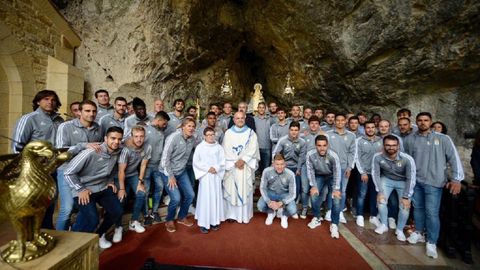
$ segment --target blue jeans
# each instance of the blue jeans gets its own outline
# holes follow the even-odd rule
[[[388,206],[388,218],[393,218],[397,219],[398,214],[399,210],[399,195],[401,196],[402,194],[398,194],[398,192],[392,192],[392,193],[388,201],[387,208]]]
[[[439,213],[443,189],[426,184],[417,182],[415,186],[414,191],[413,199],[415,227],[417,232],[422,232],[426,230],[427,241],[432,244],[436,244],[439,236],[440,224]]]
[[[166,221],[174,221],[177,207],[180,203],[180,210],[178,214],[178,219],[182,219],[187,216],[189,207],[191,204],[195,195],[188,176],[188,175],[185,169],[183,172],[178,175],[175,175],[177,187],[171,188],[168,187],[168,183],[169,177],[160,172],[165,188],[170,198],[170,202],[168,206],[168,210],[167,214]]]
[[[367,174],[368,176],[368,182],[364,183],[361,179],[361,174],[358,174],[356,179],[357,183],[357,189],[358,195],[357,193],[356,214],[358,216],[363,216],[364,212],[364,207],[365,201],[368,193],[369,210],[370,216],[377,216],[378,215],[376,204],[377,204],[376,199],[377,193],[375,189],[375,186],[372,179],[371,174]]]
[[[70,217],[73,207],[74,203],[72,191],[70,187],[66,181],[64,175],[64,171],[58,168],[57,173],[57,178],[58,190],[60,201],[60,206],[56,224],[56,230],[60,230],[67,231],[70,225]]]
[[[307,172],[306,164],[304,164],[301,169],[301,198],[302,206],[305,210],[308,206],[309,192],[310,188]],[[322,192],[320,191],[319,191],[320,193]]]
[[[311,197],[312,202],[313,216],[319,218],[320,218],[320,211],[322,200],[322,192],[325,186],[328,188],[328,193],[327,198],[331,199],[333,176],[325,176],[317,175],[316,174],[315,179],[319,193]]]
[[[271,166],[272,162],[271,154],[271,149],[259,149],[260,157],[259,169],[258,171],[260,174],[260,176],[263,172],[263,170]]]
[[[135,198],[131,219],[133,221],[138,221],[140,213],[144,207],[145,203],[145,192],[141,191],[137,191],[137,187],[139,182],[139,178],[138,174],[133,176],[127,177],[125,179],[125,191],[127,195],[127,199],[125,197],[121,203],[124,209],[126,205],[128,200],[128,196],[131,194],[135,194]],[[122,225],[121,220],[121,216],[118,221],[116,223],[117,227],[121,226]],[[117,188],[121,188],[120,187],[116,180]]]
[[[198,181],[194,181],[196,180],[193,168],[193,165],[188,165],[187,163],[186,169],[192,188],[194,192],[194,198],[192,201],[192,205],[196,206],[196,201],[197,197],[196,195],[198,192]]]
[[[94,232],[97,227],[99,222],[99,218],[96,205],[97,203],[103,207],[106,213],[103,218],[103,223],[97,228],[97,234],[101,236],[122,216],[123,212],[121,204],[113,190],[110,187],[106,189],[92,194],[91,193],[89,203],[86,205],[80,205],[78,201],[78,197],[74,197],[79,208],[79,212],[76,223],[72,227],[72,231],[85,232]]]
[[[294,200],[293,200],[285,206],[281,207],[285,210],[283,210],[283,214],[286,216],[291,216],[297,213],[296,205]],[[262,212],[273,213],[274,211],[273,209],[269,208],[263,197],[262,197],[257,201],[257,206],[258,210]],[[278,202],[282,200],[288,196],[289,195],[288,193],[278,194],[274,193],[270,191],[267,191],[269,197],[271,201],[275,201]]]
[[[405,181],[397,181],[389,179],[385,177],[381,177],[381,184],[384,192],[385,200],[378,203],[378,210],[380,214],[380,219],[382,223],[387,226],[388,224],[388,210],[387,206],[388,200],[393,190],[396,190],[397,194],[403,194],[405,186]],[[398,206],[399,204],[398,219],[397,230],[403,230],[404,227],[408,219],[409,215],[409,209],[404,208],[403,204],[399,203],[402,197],[400,195],[398,201],[399,199]]]
[[[295,176],[296,190],[296,194],[295,201],[297,200],[300,195],[301,191],[301,176],[296,174],[297,168],[295,167],[288,167],[286,168],[293,172]]]
[[[163,191],[163,187],[164,189],[162,178],[160,173],[157,168],[151,167],[147,167],[144,178],[144,184],[146,192],[145,199],[144,207],[143,212],[146,216],[148,212],[148,196],[153,181],[153,188],[152,197],[153,203],[152,205],[153,213],[157,212],[160,205],[161,198]]]
[[[340,206],[342,211],[345,207],[346,199],[346,191],[348,183],[348,179],[345,175],[345,170],[343,169],[341,169],[341,174],[340,189],[341,193]],[[332,206],[332,199],[331,192],[327,197],[327,202],[329,206]],[[332,187],[334,184],[335,183],[332,183]],[[333,221],[333,216],[332,219]]]

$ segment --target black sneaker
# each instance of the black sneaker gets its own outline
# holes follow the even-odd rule
[[[218,231],[220,228],[220,226],[218,225],[211,225],[211,229],[214,231]]]
[[[148,226],[152,225],[154,219],[152,215],[146,215],[148,216],[144,216],[144,226]]]
[[[200,227],[200,232],[204,234],[210,233],[209,232],[209,230],[204,227]]]
[[[158,213],[154,213],[153,218],[153,224],[157,224],[161,222],[162,222],[162,220],[159,214]]]

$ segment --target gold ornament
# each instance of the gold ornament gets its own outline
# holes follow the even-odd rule
[[[55,245],[55,239],[51,236],[44,232],[39,232],[46,209],[53,201],[56,189],[55,180],[50,174],[61,164],[70,158],[70,154],[64,150],[56,150],[49,141],[32,141],[26,145],[20,154],[0,155],[0,211],[4,213],[10,220],[17,234],[17,240],[10,241],[9,246],[0,253],[1,258],[8,263],[12,263],[31,260],[41,256],[49,252]]]

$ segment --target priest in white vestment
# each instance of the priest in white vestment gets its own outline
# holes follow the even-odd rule
[[[255,172],[258,166],[258,161],[260,160],[259,149],[256,133],[251,129],[245,125],[245,113],[240,111],[234,114],[234,125],[226,131],[223,141],[223,147],[225,151],[226,165],[226,170],[223,185],[224,189],[225,219],[235,220],[240,223],[248,223],[253,216],[253,192]]]
[[[222,182],[225,172],[225,160],[224,149],[215,141],[215,130],[210,127],[206,127],[203,132],[204,140],[197,146],[193,156],[193,168],[196,179],[198,179],[199,184],[195,214],[195,218],[202,233],[208,233],[210,228],[218,231],[220,223],[225,220],[224,211],[222,187]]]

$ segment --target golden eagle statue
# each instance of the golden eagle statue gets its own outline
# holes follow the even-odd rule
[[[28,261],[41,256],[49,252],[55,245],[55,239],[51,236],[44,232],[39,232],[46,209],[50,204],[54,198],[56,188],[55,181],[51,175],[53,171],[70,157],[69,153],[63,150],[56,150],[49,141],[32,141],[26,145],[20,154],[0,155],[0,211],[8,217],[12,224],[17,234],[17,240],[10,241],[9,245],[0,255],[4,261],[11,263],[23,261]]]

